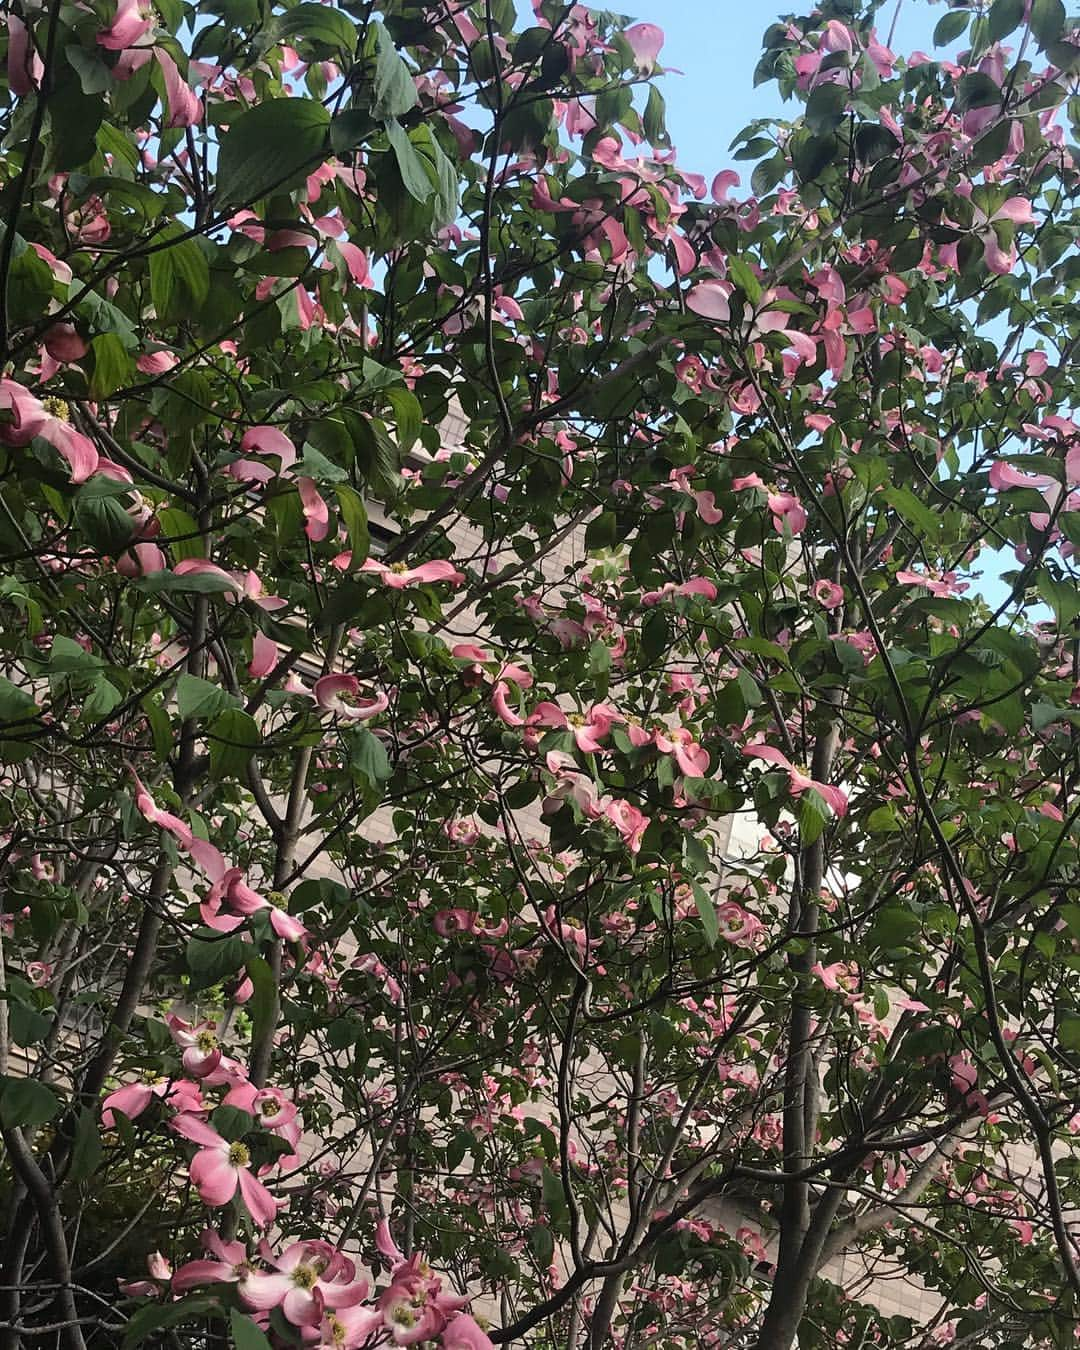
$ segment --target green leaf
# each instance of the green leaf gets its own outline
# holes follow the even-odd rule
[[[788,169],[787,159],[783,152],[778,152],[756,165],[752,173],[751,188],[755,196],[764,197],[786,177]]]
[[[391,120],[386,123],[385,129],[406,191],[418,202],[426,202],[432,195],[435,190],[426,168],[424,160],[410,139],[408,134],[399,122]]]
[[[956,39],[964,32],[967,27],[970,16],[966,10],[953,10],[943,16],[936,25],[933,35],[933,42],[935,46],[944,46]]]
[[[209,295],[210,273],[207,257],[195,238],[181,240],[167,248],[152,253],[149,260],[151,296],[156,314],[164,322],[193,317],[201,310]]]
[[[235,593],[235,587],[227,578],[205,573],[195,573],[179,576],[169,571],[161,571],[128,583],[145,594],[178,593],[207,594]],[[201,552],[192,556],[201,556]]]
[[[654,83],[650,87],[642,120],[645,136],[652,147],[665,148],[671,143],[665,124],[666,110],[665,101],[658,87]]]
[[[561,1214],[565,1211],[566,1205],[565,1194],[561,1180],[551,1168],[545,1165],[542,1169],[541,1175],[543,1203],[551,1214]]]
[[[828,808],[822,797],[813,788],[802,793],[799,805],[798,815],[801,843],[804,847],[813,844],[821,835],[830,817]]]
[[[161,526],[162,537],[168,540],[168,548],[174,562],[192,558],[202,558],[205,554],[202,532],[193,517],[185,511],[176,507],[167,507],[157,511],[157,518]]]
[[[261,739],[258,727],[253,717],[242,709],[230,707],[220,714],[209,727],[207,735],[209,743],[211,772],[214,778],[245,778],[250,757],[261,747]]]
[[[528,1242],[529,1247],[539,1266],[545,1269],[550,1266],[554,1253],[554,1238],[549,1227],[538,1223],[530,1231]]]
[[[313,168],[325,157],[330,116],[327,110],[315,100],[300,97],[275,99],[257,105],[241,115],[222,138],[217,165],[216,200],[219,209],[226,205],[248,205],[276,190],[282,190]]]
[[[192,976],[193,982],[200,989],[213,986],[243,967],[251,952],[251,946],[238,935],[224,936],[211,929],[200,929],[187,941],[185,953],[186,964]]]
[[[75,502],[73,515],[76,526],[91,545],[100,553],[114,557],[123,552],[134,534],[134,524],[124,507],[114,494],[95,490],[96,479],[79,489]]]
[[[888,487],[880,493],[881,498],[895,509],[907,523],[914,526],[922,538],[929,540],[935,540],[939,537],[941,529],[941,518],[910,490],[902,487]]]
[[[342,518],[346,529],[351,555],[347,571],[355,571],[370,554],[370,537],[367,513],[362,498],[350,487],[344,484],[336,484],[335,490]]]
[[[1038,573],[1037,588],[1041,597],[1052,610],[1059,627],[1066,627],[1080,612],[1080,586],[1073,580],[1055,578],[1047,569],[1043,568]]]
[[[114,77],[108,66],[101,60],[96,51],[90,51],[72,42],[64,50],[68,62],[78,75],[82,93],[89,96],[100,95],[109,90]]]
[[[270,966],[264,958],[256,955],[249,955],[245,963],[247,973],[252,982],[253,992],[248,1005],[248,1010],[252,1019],[252,1039],[257,1042],[269,1029],[269,1023],[275,1018],[278,1005],[276,981]]]
[[[401,386],[394,386],[385,390],[385,396],[393,408],[397,433],[396,437],[399,450],[404,454],[408,453],[419,438],[422,425],[422,413],[419,401],[411,390]]]
[[[889,805],[881,805],[871,811],[865,822],[865,827],[869,834],[881,834],[898,832],[902,827],[893,807]]]
[[[899,142],[894,134],[882,125],[867,122],[862,124],[856,132],[855,141],[857,157],[863,164],[873,164],[889,155],[895,153],[899,146]]]
[[[104,399],[129,382],[135,370],[134,363],[120,338],[115,333],[105,333],[92,338],[90,347],[93,363],[89,384],[90,397],[95,400]]]
[[[763,294],[762,286],[749,264],[740,255],[732,254],[728,260],[728,277],[743,293],[752,305],[757,305]]]
[[[707,943],[710,948],[714,947],[718,939],[719,929],[717,910],[715,902],[700,883],[694,882],[692,886],[695,902],[705,933]]]
[[[229,1142],[234,1142],[243,1138],[254,1128],[254,1117],[250,1112],[234,1106],[220,1105],[211,1114],[210,1121],[214,1128]]]
[[[899,905],[890,905],[881,910],[875,918],[867,937],[867,942],[871,949],[876,948],[892,950],[910,945],[909,940],[922,930],[922,924],[918,917],[909,910]]]
[[[346,14],[319,3],[301,3],[276,20],[279,36],[286,39],[299,36],[338,50],[350,56],[355,50],[357,39],[356,27]]]
[[[230,1333],[235,1350],[270,1350],[270,1342],[259,1326],[248,1316],[233,1308],[230,1312]]]
[[[19,1046],[26,1047],[40,1043],[45,1037],[53,1025],[54,1019],[52,1015],[37,1011],[21,1002],[13,1001],[10,1007],[10,1028],[12,1040]]]
[[[204,1322],[209,1316],[221,1313],[221,1305],[215,1297],[205,1294],[194,1294],[170,1303],[151,1302],[140,1308],[133,1314],[126,1325],[122,1344],[125,1350],[137,1345],[154,1333],[188,1322]]]
[[[217,685],[185,672],[179,676],[177,684],[177,705],[181,718],[204,720],[216,717],[224,711],[236,707],[236,698]]]
[[[823,133],[835,130],[844,118],[847,94],[841,86],[831,83],[817,85],[808,98],[804,115],[805,124],[812,132]]]
[[[52,170],[68,171],[81,168],[92,160],[97,150],[96,135],[108,105],[99,93],[85,93],[78,79],[72,78],[69,71],[67,81],[51,92],[47,106]]]
[[[98,1116],[94,1107],[85,1107],[80,1110],[77,1121],[68,1177],[72,1181],[84,1180],[97,1170],[103,1154]]]
[[[1000,103],[1002,94],[999,86],[988,74],[981,72],[970,72],[961,78],[956,87],[955,110],[961,112],[976,108],[989,107]]]
[[[991,42],[996,42],[1015,30],[1023,22],[1024,8],[1024,0],[993,0],[988,17],[988,37]]]
[[[40,709],[31,695],[4,677],[0,677],[0,723],[8,724],[32,719],[40,715]]]
[[[60,1109],[60,1100],[49,1087],[33,1079],[25,1078],[3,1077],[0,1081],[0,1118],[5,1128],[25,1127],[36,1128],[53,1119]]]
[[[819,177],[824,170],[831,164],[839,148],[839,139],[834,133],[829,133],[802,138],[801,134],[793,138],[792,155],[793,166],[801,182],[808,183]]]
[[[134,322],[115,305],[92,291],[81,298],[75,308],[76,314],[82,318],[91,330],[98,333],[108,332],[116,334],[127,350],[131,350],[139,345],[140,340],[136,334]]]
[[[359,729],[351,739],[350,756],[350,767],[374,788],[392,776],[392,770],[385,747],[380,739],[367,729]]]
[[[1080,1050],[1080,1014],[1070,1013],[1065,1013],[1060,1016],[1058,1023],[1058,1039],[1060,1044],[1064,1049],[1075,1052]]]
[[[1067,20],[1067,15],[1063,0],[1033,0],[1030,17],[1031,30],[1039,44],[1044,49],[1059,40],[1063,35]]]
[[[414,107],[417,101],[416,89],[408,67],[395,46],[392,39],[382,23],[377,20],[372,23],[375,48],[375,68],[373,84],[372,115],[383,121],[399,118]]]

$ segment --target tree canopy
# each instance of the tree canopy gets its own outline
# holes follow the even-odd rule
[[[1080,430],[1077,405],[1077,28],[1059,0],[924,3],[925,51],[892,51],[896,4],[833,0],[769,26],[754,83],[776,83],[791,115],[751,123],[712,182],[678,159],[665,127],[663,31],[654,23],[556,0],[118,0],[8,0],[0,38],[0,607],[0,1347],[287,1346],[600,1347],[1072,1346],[1080,1329]],[[917,1317],[887,1311],[882,1280],[919,1296]]]

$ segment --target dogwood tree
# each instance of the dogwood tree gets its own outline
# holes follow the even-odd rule
[[[756,82],[777,82],[790,117],[752,123],[713,182],[681,163],[664,127],[663,32],[654,22],[543,0],[522,18],[511,1],[10,0],[5,9],[0,258],[0,1126],[3,1140],[0,1341],[6,1347],[124,1345],[555,1347],[1071,1346],[1080,1327],[1080,867],[1079,427],[1076,422],[1076,40],[1061,0],[924,4],[925,51],[900,55],[876,0],[832,0],[768,28]],[[917,1315],[889,1315],[882,1290],[900,1285]]]

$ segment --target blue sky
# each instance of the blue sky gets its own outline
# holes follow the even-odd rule
[[[633,17],[662,26],[667,38],[659,60],[671,72],[659,83],[667,104],[669,132],[683,168],[703,173],[709,182],[720,169],[733,168],[742,173],[742,187],[735,195],[749,195],[749,174],[754,164],[732,160],[730,141],[754,118],[793,117],[798,109],[793,101],[785,105],[773,83],[753,87],[753,73],[762,51],[762,34],[786,7],[782,0],[638,0]],[[906,55],[915,50],[933,51],[932,32],[944,9],[926,0],[908,0],[901,5],[892,47],[897,54]],[[983,576],[974,589],[992,604],[1001,603],[1007,592],[998,574],[1015,566],[1013,555],[986,551],[980,560]],[[895,10],[895,0],[880,11],[879,36],[886,40]]]
[[[753,86],[753,72],[761,54],[761,37],[782,11],[794,8],[780,0],[638,0],[630,10],[636,19],[657,23],[664,31],[667,39],[659,60],[666,67],[684,72],[668,74],[660,84],[668,106],[668,125],[682,165],[710,177],[723,168],[735,167],[728,148],[733,137],[754,117],[792,116],[795,104],[784,105],[774,85]],[[943,11],[940,5],[929,5],[926,0],[907,0],[902,6],[893,49],[902,54],[918,48],[930,51],[933,28]],[[880,32],[883,41],[892,22],[895,0],[881,10]],[[744,166],[744,187],[751,166]]]

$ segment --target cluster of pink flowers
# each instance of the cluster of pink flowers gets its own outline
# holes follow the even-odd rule
[[[263,1329],[271,1328],[271,1314],[277,1311],[308,1350],[354,1350],[358,1347],[436,1343],[444,1350],[491,1350],[492,1343],[477,1320],[465,1311],[471,1300],[444,1288],[443,1280],[418,1254],[407,1259],[394,1243],[384,1219],[376,1229],[376,1246],[390,1267],[389,1284],[372,1299],[372,1283],[357,1272],[356,1262],[326,1240],[312,1239],[293,1243],[277,1255],[267,1241],[261,1241],[253,1255],[241,1241],[226,1241],[211,1230],[204,1232],[202,1242],[208,1257],[184,1263],[169,1279],[167,1266],[156,1253],[150,1271],[156,1280],[168,1279],[172,1294],[180,1296],[194,1289],[223,1284],[234,1287],[239,1303]],[[129,1292],[156,1292],[156,1285],[129,1287]]]

